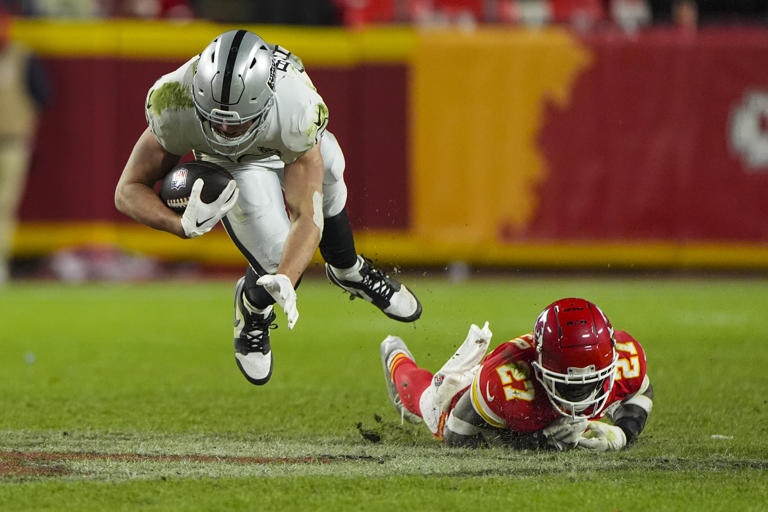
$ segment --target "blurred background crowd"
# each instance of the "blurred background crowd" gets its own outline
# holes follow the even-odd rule
[[[353,26],[370,24],[402,23],[425,24],[518,23],[532,25],[568,22],[581,28],[594,28],[607,25],[638,26],[656,24],[679,24],[684,26],[731,23],[762,24],[768,22],[768,0],[1,0],[0,4],[13,14],[24,16],[87,18],[201,19],[227,23],[282,24],[293,25],[340,25]]]

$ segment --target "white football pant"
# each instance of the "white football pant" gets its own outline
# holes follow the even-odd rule
[[[284,164],[276,157],[267,159],[236,162],[206,154],[206,159],[222,165],[233,175],[238,184],[239,194],[237,204],[227,215],[225,225],[230,236],[257,273],[275,273],[281,260],[284,245],[290,226],[282,191],[284,184]],[[343,178],[345,161],[341,148],[332,133],[326,131],[321,138],[320,147],[325,169],[323,184],[323,217],[328,218],[339,214],[345,206],[347,195],[347,188]]]

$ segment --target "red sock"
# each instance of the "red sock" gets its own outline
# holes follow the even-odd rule
[[[403,354],[398,354],[393,361],[390,367],[391,372],[401,400],[408,411],[421,416],[419,405],[420,398],[425,389],[430,385],[433,377],[432,373],[424,369],[419,368],[414,361]]]

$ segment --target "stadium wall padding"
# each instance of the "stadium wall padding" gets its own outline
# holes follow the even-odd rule
[[[504,266],[768,268],[768,67],[768,31],[750,28],[706,30],[693,37],[666,30],[650,30],[630,39],[616,32],[581,38],[557,28],[534,31],[492,28],[468,32],[393,27],[355,31],[333,28],[248,27],[271,41],[279,42],[301,56],[331,111],[330,129],[338,136],[347,157],[348,207],[357,235],[358,249],[369,256],[406,265],[441,265],[453,261]],[[203,22],[182,25],[150,22],[59,23],[18,19],[12,33],[40,53],[52,76],[55,101],[43,116],[14,248],[18,256],[40,256],[66,246],[109,244],[163,258],[196,260],[218,264],[236,264],[243,261],[219,228],[200,240],[184,241],[133,223],[115,211],[112,200],[115,182],[137,136],[145,126],[142,107],[146,90],[158,76],[175,68],[227,27]]]

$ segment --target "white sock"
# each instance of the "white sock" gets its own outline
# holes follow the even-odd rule
[[[341,280],[349,281],[358,282],[362,281],[362,277],[360,274],[360,270],[362,267],[364,262],[362,258],[358,256],[356,264],[351,267],[345,269],[341,269],[330,265],[331,268],[335,276]]]

